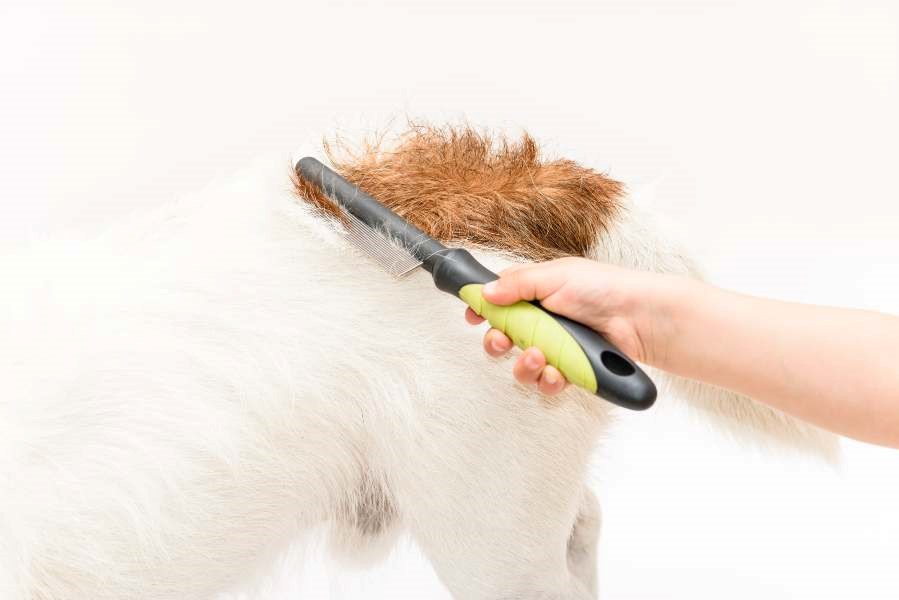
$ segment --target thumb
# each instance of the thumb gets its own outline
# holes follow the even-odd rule
[[[500,273],[499,278],[485,285],[483,291],[484,298],[493,304],[504,305],[509,305],[521,300],[542,300],[557,291],[566,281],[565,271],[557,261],[531,264],[512,267]]]

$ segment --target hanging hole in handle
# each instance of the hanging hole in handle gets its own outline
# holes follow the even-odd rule
[[[622,376],[626,376],[633,375],[636,371],[633,365],[620,355],[614,352],[608,351],[603,351],[600,357],[603,364],[608,370],[617,375]]]

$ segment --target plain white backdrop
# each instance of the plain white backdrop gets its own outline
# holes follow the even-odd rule
[[[540,2],[520,1],[390,2],[55,2],[0,0],[0,252],[71,226],[96,229],[113,219],[195,189],[264,152],[283,152],[285,164],[293,151],[336,131],[355,136],[398,119],[459,120],[514,131],[527,127],[549,150],[609,172],[666,214],[716,282],[742,291],[801,301],[899,311],[899,7],[891,0],[829,0]],[[664,397],[651,414],[623,415],[611,438],[602,443],[593,479],[605,510],[599,565],[603,599],[899,598],[899,453],[848,441],[840,467],[738,445]],[[273,587],[310,598],[446,598],[416,549],[405,547],[371,573],[344,573],[312,551],[302,581],[276,575]]]

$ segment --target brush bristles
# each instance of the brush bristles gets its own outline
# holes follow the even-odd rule
[[[402,277],[421,265],[421,262],[407,251],[399,241],[389,238],[381,231],[373,229],[346,210],[340,209],[342,225],[347,239],[366,256],[370,258],[391,276],[398,278]]]

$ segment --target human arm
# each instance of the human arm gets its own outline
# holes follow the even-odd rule
[[[742,393],[820,427],[867,442],[899,447],[899,318],[876,312],[806,305],[758,298],[732,292],[684,277],[631,271],[575,257],[542,263],[518,266],[503,272],[500,279],[483,290],[487,300],[501,305],[521,300],[539,300],[546,308],[579,321],[600,332],[633,359],[685,377],[701,380]],[[566,383],[560,373],[546,363],[540,350],[531,347],[519,357],[513,370],[519,382],[535,384],[546,394],[559,393]],[[498,330],[489,330],[484,339],[485,349],[495,357],[511,349],[511,342]],[[480,319],[469,311],[468,322],[477,323]]]

